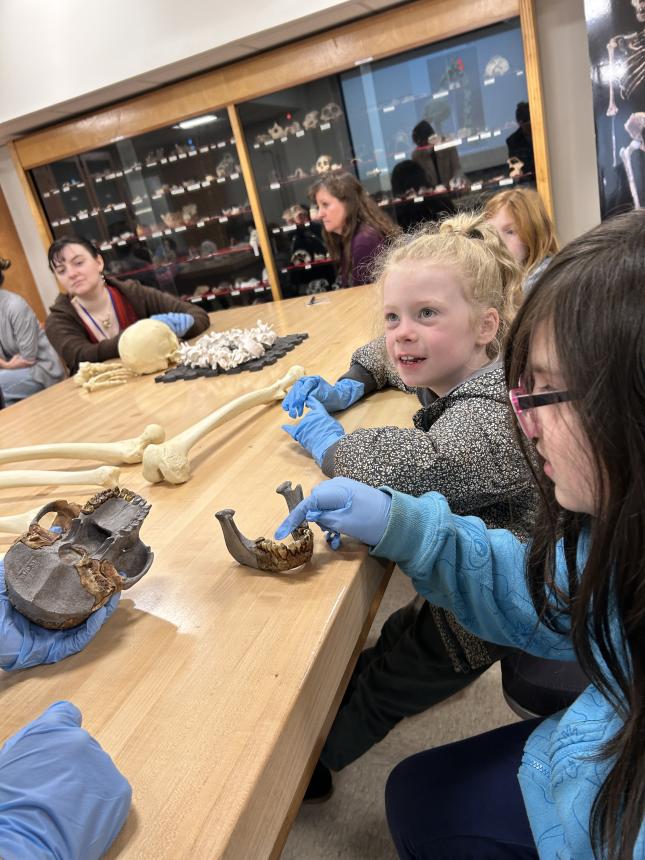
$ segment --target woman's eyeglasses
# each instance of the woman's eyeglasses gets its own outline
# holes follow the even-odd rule
[[[546,392],[539,394],[529,394],[520,382],[520,386],[509,391],[509,395],[514,412],[521,427],[528,439],[532,440],[539,435],[535,413],[535,409],[543,406],[572,401],[575,397],[567,391]]]

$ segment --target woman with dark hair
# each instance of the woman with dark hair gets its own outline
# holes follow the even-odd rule
[[[323,237],[331,257],[340,262],[340,286],[348,287],[372,283],[372,265],[386,239],[397,234],[400,230],[369,196],[355,177],[347,173],[329,173],[322,176],[309,188],[308,195],[312,203],[316,205],[323,225]]]
[[[118,357],[118,341],[123,330],[136,321],[147,318],[156,319],[166,324],[180,337],[194,337],[207,329],[209,325],[208,314],[202,309],[131,279],[122,281],[104,274],[104,259],[91,242],[83,238],[70,236],[59,239],[50,246],[48,254],[49,265],[65,292],[58,296],[45,323],[47,337],[72,373],[76,372],[81,361],[98,362]]]
[[[372,554],[395,560],[429,602],[452,611],[467,628],[486,639],[552,659],[577,659],[591,683],[569,708],[542,721],[528,720],[408,758],[391,773],[386,790],[387,817],[400,857],[463,860],[467,857],[624,860],[645,857],[645,484],[645,212],[639,209],[594,228],[558,253],[525,300],[513,322],[505,354],[505,372],[513,408],[524,434],[517,433],[542,495],[532,540],[524,545],[505,530],[488,530],[479,518],[452,515],[443,496],[433,492],[417,498],[339,478],[318,486],[283,523],[290,531],[304,518],[372,544]]]
[[[0,289],[0,391],[4,402],[8,406],[44,389],[63,379],[64,370],[59,359],[41,327],[32,309],[22,297],[10,291]],[[11,265],[10,261],[0,257],[0,287],[4,284],[4,273]]]

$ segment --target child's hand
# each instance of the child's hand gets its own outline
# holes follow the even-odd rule
[[[328,448],[345,435],[344,429],[340,423],[330,416],[322,405],[316,399],[309,399],[308,404],[310,410],[297,425],[281,425],[283,429],[296,441],[312,455],[318,465],[322,466],[323,457]]]
[[[391,497],[383,491],[347,478],[337,477],[319,484],[312,490],[311,494],[296,506],[275,532],[275,539],[282,540],[303,521],[315,522],[324,530],[345,534],[373,546],[379,543],[386,529],[389,519],[391,504]]]
[[[305,405],[311,406],[311,397],[324,405],[327,411],[332,412],[343,410],[347,408],[362,397],[364,393],[364,383],[350,379],[341,379],[334,385],[330,384],[320,376],[304,376],[292,386],[282,403],[282,408],[289,413],[291,418],[298,417],[303,414]]]

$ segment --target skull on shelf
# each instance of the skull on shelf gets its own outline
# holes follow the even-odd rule
[[[291,178],[296,179],[303,179],[309,177],[305,170],[301,167],[297,167],[293,173]]]
[[[219,163],[216,167],[216,173],[217,177],[226,177],[236,171],[236,165],[232,155],[226,152]]]
[[[332,167],[332,160],[331,156],[326,154],[321,154],[318,158],[315,164],[315,172],[319,174],[324,174],[330,171]]]
[[[335,102],[330,102],[321,109],[320,114],[320,120],[324,122],[332,121],[338,119],[343,113],[340,107]]]
[[[303,264],[307,264],[311,263],[311,255],[304,249],[298,249],[293,252],[291,259],[291,264],[294,265]]]
[[[506,160],[509,167],[509,177],[514,178],[521,175],[524,166],[524,162],[514,156]]]
[[[301,131],[301,127],[300,123],[296,121],[292,121],[292,122],[285,126],[284,130],[286,134],[294,135]]]
[[[318,126],[319,118],[319,112],[314,110],[306,113],[302,124],[304,129],[309,130],[313,130]]]
[[[285,129],[276,122],[267,130],[272,139],[276,140],[281,138],[285,136]]]
[[[270,134],[257,134],[255,140],[257,144],[265,144],[269,142],[273,139]]]

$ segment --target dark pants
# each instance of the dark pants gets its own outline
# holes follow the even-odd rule
[[[525,741],[541,720],[527,720],[497,729],[488,733],[417,754],[401,762],[391,773],[386,786],[386,810],[389,827],[400,858],[404,860],[539,860],[531,832],[517,777]]]
[[[334,770],[340,770],[362,755],[383,738],[403,718],[421,713],[466,687],[487,669],[488,665],[466,673],[456,672],[439,634],[427,601],[419,597],[389,617],[383,626],[377,644],[361,654],[321,755],[322,764]],[[497,645],[487,645],[494,661],[511,650]]]

